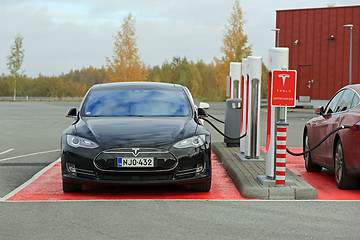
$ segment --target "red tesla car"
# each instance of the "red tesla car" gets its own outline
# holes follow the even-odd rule
[[[324,167],[335,172],[335,178],[337,186],[341,189],[353,189],[358,187],[358,182],[360,175],[360,84],[355,85],[349,85],[339,90],[331,99],[326,106],[317,108],[315,113],[319,116],[312,119],[307,122],[304,129],[303,142],[303,149],[306,150],[312,148],[317,144],[329,133],[335,129],[344,125],[350,127],[338,131],[333,134],[318,147],[309,153],[304,155],[306,169],[310,172],[320,172],[323,166]]]

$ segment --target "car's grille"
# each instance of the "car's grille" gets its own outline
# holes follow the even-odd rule
[[[173,169],[177,166],[178,162],[174,155],[168,151],[160,149],[156,149],[138,148],[135,155],[134,149],[130,148],[124,149],[113,149],[104,151],[99,154],[94,160],[94,164],[98,169],[103,171],[120,172],[146,172],[165,171],[169,171]],[[121,168],[117,167],[117,160],[119,157],[126,158],[131,158],[135,157],[142,158],[142,157],[147,158],[149,157],[154,158],[154,167],[140,168]]]
[[[138,174],[98,174],[99,178],[99,180],[120,181],[125,181],[123,182],[130,181],[128,182],[135,181],[152,181],[171,180],[173,179],[173,175],[171,174],[154,174],[150,175],[146,174],[142,175]]]

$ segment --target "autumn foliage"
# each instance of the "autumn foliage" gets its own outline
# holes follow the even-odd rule
[[[226,87],[226,78],[229,74],[230,66],[230,62],[242,62],[242,59],[248,57],[251,53],[251,46],[247,46],[248,38],[244,32],[243,28],[245,21],[244,22],[242,11],[238,0],[235,0],[230,18],[228,20],[228,25],[225,26],[223,41],[223,46],[221,47],[221,51],[224,55],[220,58],[214,58],[216,68],[216,80],[219,87],[219,92],[221,95],[225,95]]]
[[[138,81],[142,81],[146,80],[147,74],[146,70],[145,65],[141,60],[138,52],[137,43],[137,39],[135,31],[135,16],[134,18],[131,13],[123,19],[121,30],[118,31],[116,35],[113,36],[114,40],[113,56],[109,58],[106,58],[107,67],[107,73],[109,78],[109,82],[117,82]]]

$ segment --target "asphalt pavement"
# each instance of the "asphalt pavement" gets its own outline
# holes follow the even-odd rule
[[[161,200],[131,200],[93,201],[76,201],[0,202],[0,239],[193,239],[324,239],[357,239],[360,233],[359,226],[359,201],[257,201]],[[77,107],[80,103],[44,102],[0,102],[0,197],[4,196],[25,182],[45,166],[59,158],[60,139],[61,133],[73,120],[64,118],[69,107]],[[307,119],[312,117],[314,113],[289,113],[288,117],[290,125],[289,146],[301,146],[301,136],[302,128]],[[213,103],[209,111],[224,119],[225,103]],[[222,141],[222,137],[213,132],[213,141]],[[261,146],[265,144],[263,137],[266,130],[261,128]],[[262,127],[267,115],[261,112]],[[293,131],[291,126],[297,126]]]
[[[66,119],[65,116],[70,107],[78,107],[80,102],[68,102],[64,103],[54,102],[0,102],[0,127],[1,131],[0,146],[0,197],[2,197],[26,181],[43,168],[60,157],[60,140],[62,131],[73,122],[71,119]]]

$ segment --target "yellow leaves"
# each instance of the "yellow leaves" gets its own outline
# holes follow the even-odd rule
[[[145,81],[147,77],[147,71],[145,65],[141,60],[138,52],[137,43],[137,39],[135,31],[135,16],[134,18],[131,13],[124,18],[121,28],[113,37],[115,41],[113,51],[114,55],[110,58],[106,57],[107,69],[107,74],[109,78],[109,82],[116,82],[139,81]]]
[[[215,68],[216,74],[216,81],[222,93],[225,94],[226,81],[226,77],[229,73],[230,62],[241,62],[243,58],[248,57],[251,53],[251,46],[247,46],[248,39],[246,34],[244,34],[243,30],[243,26],[245,22],[243,18],[242,11],[238,0],[235,0],[233,7],[233,10],[228,21],[229,25],[225,26],[223,41],[223,46],[221,47],[221,51],[223,55],[220,59],[214,58],[216,64]]]

